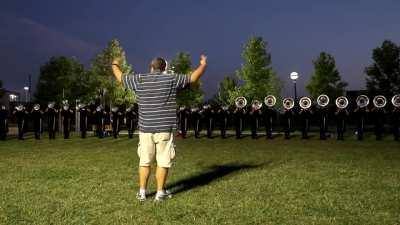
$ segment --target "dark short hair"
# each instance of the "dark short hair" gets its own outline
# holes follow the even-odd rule
[[[165,60],[162,58],[158,57],[156,58],[151,61],[150,68],[154,69],[153,70],[162,72],[165,71],[166,67],[166,60]]]

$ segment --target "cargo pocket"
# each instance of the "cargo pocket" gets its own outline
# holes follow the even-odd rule
[[[175,144],[173,143],[171,143],[169,155],[170,155],[170,158],[171,160],[175,158]]]
[[[141,156],[141,146],[139,141],[137,149],[137,154],[140,159]]]

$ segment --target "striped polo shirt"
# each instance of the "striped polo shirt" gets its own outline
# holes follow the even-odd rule
[[[151,73],[149,74],[134,74],[124,75],[122,78],[123,85],[127,88],[134,90],[137,96],[137,101],[139,108],[139,132],[149,133],[170,132],[176,129],[176,90],[185,87],[190,84],[190,75],[165,74],[163,73]]]

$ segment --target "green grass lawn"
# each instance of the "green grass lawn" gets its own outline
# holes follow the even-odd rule
[[[136,154],[137,138],[130,140],[124,136],[118,139],[107,138],[100,140],[92,137],[84,140],[74,137],[69,140],[64,140],[59,137],[54,141],[44,139],[37,141],[30,139],[24,141],[12,140],[0,143],[0,224],[191,224],[385,224],[400,224],[400,144],[388,139],[379,143],[371,137],[361,142],[348,137],[346,141],[339,142],[335,140],[319,141],[315,137],[310,140],[301,140],[297,137],[287,141],[280,137],[273,140],[243,138],[242,140],[213,138],[177,140],[177,157],[167,184],[175,194],[172,199],[161,203],[154,203],[152,197],[142,204],[136,201],[138,159]],[[150,181],[150,191],[154,191],[154,177]]]

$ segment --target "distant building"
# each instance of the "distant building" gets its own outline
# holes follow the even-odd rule
[[[21,101],[20,97],[20,93],[12,91],[6,90],[5,89],[5,93],[0,99],[0,105],[4,105],[8,108],[13,108],[17,103]]]

